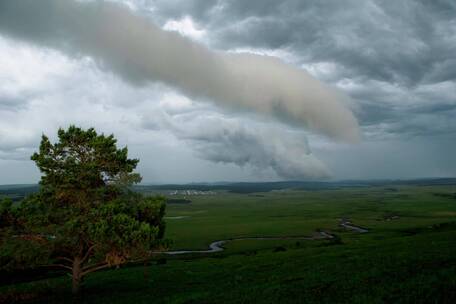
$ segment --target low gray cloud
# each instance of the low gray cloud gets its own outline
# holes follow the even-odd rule
[[[291,130],[285,126],[269,122],[263,122],[247,117],[238,116],[234,117],[219,112],[210,107],[194,104],[180,107],[176,112],[176,107],[162,102],[160,106],[151,110],[154,116],[148,115],[143,118],[143,126],[153,130],[167,130],[177,138],[188,143],[193,149],[198,157],[217,163],[232,163],[242,167],[251,167],[259,172],[271,169],[279,177],[283,179],[292,179],[296,180],[329,178],[330,174],[329,169],[311,153],[305,132],[298,130]]]
[[[334,177],[340,179],[389,179],[393,178],[402,179],[429,177],[454,177],[456,172],[456,164],[455,160],[456,150],[456,142],[453,135],[449,134],[434,135],[430,137],[386,138],[382,140],[370,141],[363,141],[360,145],[352,146],[339,147],[338,151],[338,157],[334,157],[334,153],[328,148],[314,148],[315,151],[324,162],[331,168]]]

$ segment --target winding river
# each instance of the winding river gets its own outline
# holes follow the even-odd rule
[[[335,237],[329,233],[322,231],[320,231],[313,236],[301,236],[279,237],[248,237],[232,238],[224,240],[220,240],[212,242],[209,246],[209,249],[205,250],[186,250],[168,251],[163,253],[169,255],[174,255],[194,253],[201,254],[220,252],[226,249],[222,246],[226,243],[230,241],[245,240],[314,240],[331,239]]]
[[[368,229],[353,225],[354,224],[350,221],[346,219],[340,219],[339,227],[340,226],[346,228],[344,229],[355,231],[359,233],[366,233],[369,231]]]
[[[222,240],[215,241],[210,244],[208,250],[183,250],[169,251],[163,253],[169,255],[190,254],[204,254],[220,252],[226,249],[222,246],[226,243],[231,241],[246,240],[314,240],[333,239],[334,235],[324,231],[318,231],[312,236],[296,236],[274,237],[245,237],[233,238]],[[339,227],[340,226],[344,228],[350,230],[360,233],[365,233],[369,231],[364,228],[356,226],[350,221],[346,219],[340,219]]]

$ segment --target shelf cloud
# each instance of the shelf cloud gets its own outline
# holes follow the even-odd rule
[[[0,3],[0,33],[49,47],[53,47],[75,55],[86,55],[95,58],[101,66],[116,73],[125,80],[136,85],[142,85],[152,82],[160,82],[175,88],[189,97],[209,101],[234,111],[250,111],[305,128],[341,141],[356,142],[359,138],[358,124],[351,111],[347,106],[346,97],[320,82],[301,69],[286,64],[275,58],[250,54],[236,54],[212,50],[175,32],[164,31],[146,18],[136,14],[125,6],[110,2],[79,2],[67,0],[20,1],[6,0]]]

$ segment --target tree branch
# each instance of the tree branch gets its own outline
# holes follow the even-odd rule
[[[68,262],[72,264],[73,262],[73,260],[69,258],[65,257],[56,257],[56,259],[63,260]]]
[[[83,258],[82,257],[81,264],[85,262],[85,261],[89,256],[92,251],[96,246],[96,244],[91,246],[90,246]]]
[[[62,264],[51,264],[49,265],[45,265],[45,267],[59,267],[67,269],[71,271],[73,270],[72,267]]]
[[[82,271],[84,271],[91,268],[101,266],[99,265],[104,265],[107,263],[105,262],[99,262],[101,263],[91,264],[93,265],[88,265],[84,267],[82,267]]]
[[[82,272],[81,276],[83,276],[89,273],[99,270],[110,267],[112,266],[110,265],[106,263],[107,264],[104,264],[90,268]]]

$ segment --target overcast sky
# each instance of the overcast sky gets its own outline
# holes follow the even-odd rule
[[[391,1],[213,0],[119,0],[115,1],[25,0],[0,0],[0,184],[33,183],[39,181],[39,173],[29,156],[37,150],[42,132],[54,139],[58,128],[73,124],[116,135],[120,146],[128,145],[131,156],[141,159],[138,169],[146,183],[281,180],[411,178],[456,176],[456,5],[454,1]]]

